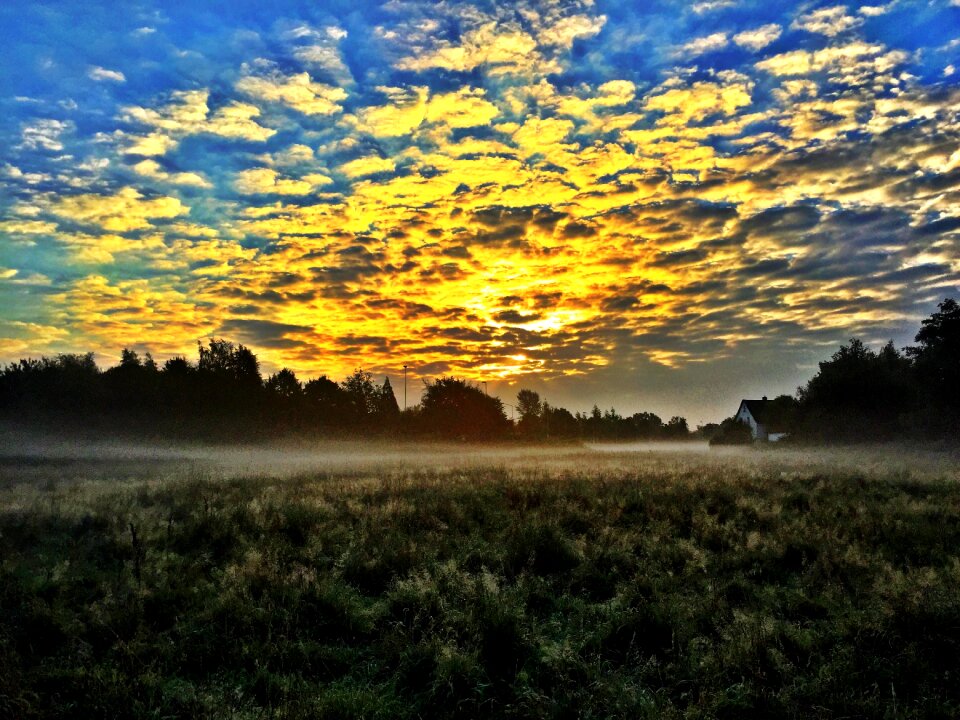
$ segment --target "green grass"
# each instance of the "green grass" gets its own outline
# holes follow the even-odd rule
[[[791,717],[950,718],[960,716],[960,491],[951,457],[910,472],[896,456],[859,460],[754,453],[727,457],[573,456],[564,464],[480,461],[460,466],[325,471],[246,477],[211,470],[177,469],[149,479],[128,471],[77,474],[59,463],[20,482],[8,467],[0,488],[0,717],[25,718],[266,718],[704,718]]]

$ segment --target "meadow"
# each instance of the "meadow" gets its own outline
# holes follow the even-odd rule
[[[326,444],[262,448],[145,448],[20,442],[7,446],[0,461],[0,717],[19,718],[934,718],[960,715],[960,455],[944,448],[714,449],[694,445],[504,446]]]

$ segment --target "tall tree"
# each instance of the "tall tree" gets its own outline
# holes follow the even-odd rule
[[[900,429],[900,416],[913,408],[913,390],[909,360],[904,358],[890,342],[878,353],[865,346],[861,340],[853,338],[848,344],[840,347],[828,361],[819,362],[819,371],[805,386],[798,389],[798,398],[800,402],[800,433],[808,436],[821,439],[878,439],[890,437]]]
[[[377,400],[376,415],[380,425],[388,428],[393,426],[398,421],[400,414],[399,406],[389,378],[385,376],[382,384],[377,390]]]
[[[376,413],[379,403],[379,390],[375,385],[371,374],[358,367],[341,385],[348,404],[348,417],[344,418],[352,423],[365,423]]]
[[[269,377],[265,384],[266,389],[275,397],[290,400],[301,396],[303,389],[301,384],[294,372],[286,368],[281,369],[281,370]]]
[[[524,437],[536,437],[542,434],[544,430],[543,415],[543,404],[538,393],[528,389],[522,389],[518,392],[516,408],[519,416],[517,430]]]
[[[505,415],[500,399],[486,395],[479,387],[462,379],[453,377],[442,377],[432,382],[427,382],[421,403],[421,420],[426,431],[442,437],[469,439],[498,439],[508,435],[512,425]]]
[[[960,414],[960,304],[948,297],[938,305],[938,310],[922,322],[922,326],[915,338],[917,345],[906,349],[907,355],[913,359],[917,377],[927,402],[936,407]]]

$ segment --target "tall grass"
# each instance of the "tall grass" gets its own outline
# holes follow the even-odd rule
[[[78,468],[5,466],[0,478],[0,717],[418,718],[509,717],[553,718],[957,717],[960,713],[960,493],[951,456],[813,456],[802,453],[699,456],[570,454],[566,462],[549,462],[549,453],[538,458],[385,465],[243,476],[208,467],[163,467],[161,476],[147,477],[127,463]]]

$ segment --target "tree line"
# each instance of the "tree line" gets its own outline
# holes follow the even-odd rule
[[[401,411],[388,376],[379,384],[369,372],[359,368],[339,383],[324,375],[304,383],[288,368],[263,378],[257,355],[246,346],[217,338],[199,344],[195,363],[180,355],[158,365],[151,355],[124,348],[117,365],[101,371],[91,353],[24,359],[0,369],[0,418],[39,431],[103,433],[155,437],[246,440],[289,435],[312,436],[402,436],[476,440],[531,439],[569,439],[686,438],[689,434],[685,418],[673,418],[666,423],[650,412],[623,418],[614,410],[574,413],[541,401],[538,394],[527,389],[519,392],[514,412],[519,421],[507,417],[504,403],[465,379],[447,376],[425,381],[421,399],[415,406]]]
[[[915,345],[898,350],[891,341],[875,351],[856,338],[841,346],[829,359],[819,363],[819,370],[806,384],[798,388],[795,396],[783,395],[771,402],[770,415],[793,440],[812,442],[886,441],[900,438],[957,439],[960,420],[960,304],[948,297],[938,305],[938,309],[923,321],[914,339]],[[706,431],[716,442],[749,442],[749,432],[732,417]]]
[[[528,388],[518,391],[513,419],[507,417],[504,403],[463,378],[443,377],[424,382],[423,396],[415,406],[401,411],[388,377],[378,384],[370,373],[358,368],[340,383],[324,376],[303,382],[288,368],[263,378],[257,356],[246,346],[215,338],[199,345],[195,363],[180,355],[159,365],[150,355],[124,348],[118,365],[101,371],[91,353],[24,359],[0,369],[0,419],[26,428],[62,432],[97,432],[161,438],[248,439],[289,435],[324,436],[402,436],[481,440],[523,439],[682,440],[694,436],[721,442],[747,442],[750,435],[733,418],[700,427],[692,434],[684,417],[675,416],[666,421],[650,411],[621,417],[614,409],[577,413],[552,405]],[[960,413],[960,306],[948,298],[922,324],[913,346],[898,351],[891,342],[875,352],[857,338],[842,346],[794,396],[779,396],[772,404],[780,425],[796,439],[811,441],[884,440],[904,436],[955,437]]]

